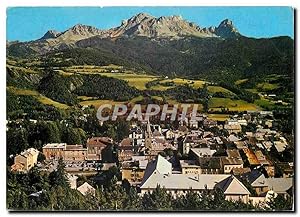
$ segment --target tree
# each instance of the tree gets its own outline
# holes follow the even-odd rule
[[[153,191],[152,193],[146,192],[148,193],[145,193],[142,199],[142,209],[147,210],[159,210],[163,211],[172,210],[172,196],[166,192],[166,190],[158,185]]]
[[[51,185],[55,187],[56,186],[61,186],[66,188],[70,187],[69,183],[67,179],[66,174],[64,168],[65,170],[65,165],[62,158],[61,157],[58,161],[58,165],[56,169],[56,170],[51,173],[50,173],[49,177]]]
[[[67,143],[68,144],[84,144],[86,141],[86,135],[83,129],[79,128],[69,128],[65,130],[63,134],[63,141]]]
[[[136,211],[141,209],[142,202],[138,194],[136,189],[132,187],[131,187],[127,195],[127,199],[124,202],[124,209],[129,210]]]
[[[129,135],[130,131],[130,124],[129,122],[122,119],[120,121],[119,119],[116,125],[116,132],[118,132],[115,137],[116,137],[116,141],[119,142],[123,139]]]
[[[273,195],[270,200],[270,201],[267,202],[268,208],[270,210],[277,211],[292,210],[293,208],[293,202],[292,197],[288,196],[286,198],[282,195],[275,196]]]

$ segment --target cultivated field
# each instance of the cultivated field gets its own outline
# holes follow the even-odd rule
[[[43,104],[48,105],[50,105],[61,109],[65,109],[69,108],[69,106],[65,104],[57,102],[41,94],[36,91],[32,90],[24,89],[13,87],[7,87],[7,90],[12,93],[18,95],[25,95],[32,96],[37,99],[37,100]]]
[[[253,111],[260,110],[260,108],[259,107],[255,105],[242,100],[233,100],[229,98],[218,98],[214,97],[209,100],[209,110],[212,111],[220,111],[223,109],[228,109],[231,111],[246,111],[250,110]]]

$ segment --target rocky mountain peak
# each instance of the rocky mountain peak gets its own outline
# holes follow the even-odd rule
[[[85,35],[92,34],[94,35],[101,34],[102,31],[92,26],[85,25],[81,24],[76,24],[76,25],[67,30],[66,33],[67,31],[71,32],[76,35]]]
[[[54,38],[58,37],[58,36],[62,33],[55,30],[48,30],[44,35],[42,38],[39,38],[42,40]]]
[[[222,21],[219,26],[233,26],[233,22],[231,20],[227,19],[226,19]]]
[[[234,38],[240,36],[240,34],[236,28],[231,20],[227,19],[224,19],[215,30],[216,34],[221,37],[226,38]]]

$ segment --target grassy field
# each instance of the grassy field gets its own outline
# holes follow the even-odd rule
[[[123,80],[127,81],[130,86],[135,87],[140,90],[145,90],[146,88],[146,83],[147,83],[156,79],[157,79],[157,77],[150,75],[141,74],[127,73],[100,73],[101,75],[114,78]]]
[[[229,90],[224,88],[220,86],[208,86],[207,88],[210,93],[214,93],[219,92],[225,93],[231,95],[235,95],[234,93]]]
[[[258,93],[256,94],[260,93],[257,89],[253,88],[251,89],[246,89],[244,90],[254,93]]]
[[[268,110],[272,110],[274,108],[275,104],[275,102],[273,102],[267,99],[262,98],[258,100],[257,101],[256,99],[254,103],[259,106],[263,108]]]
[[[61,74],[65,76],[67,76],[77,74],[97,74],[118,79],[127,81],[129,85],[136,88],[141,90],[145,90],[146,88],[146,83],[147,83],[154,80],[158,78],[157,76],[149,75],[143,73],[145,72],[137,73],[133,72],[135,71],[125,69],[121,66],[114,65],[102,66],[97,66],[86,65],[82,66],[74,66],[68,67],[61,69],[55,70],[57,71]]]
[[[6,64],[7,68],[11,69],[10,70],[23,72],[26,73],[30,73],[32,74],[39,73],[33,70],[28,67],[25,68],[25,67],[16,66],[7,64],[7,66]]]
[[[163,101],[163,97],[159,96],[151,96],[151,98],[156,100]]]
[[[249,80],[247,79],[243,79],[235,81],[235,84],[238,85],[239,85]]]
[[[260,110],[260,108],[254,104],[252,104],[242,100],[233,100],[229,98],[218,98],[214,97],[209,100],[209,110],[214,111],[219,111],[223,108],[227,108],[231,111],[241,111],[256,110]]]
[[[192,80],[181,78],[177,78],[173,79],[166,79],[162,80],[158,83],[161,83],[152,87],[151,88],[151,89],[156,90],[161,90],[161,91],[165,90],[181,85],[188,84],[192,86],[194,88],[198,88],[203,86],[205,82],[206,81],[198,80]],[[168,82],[172,82],[175,84],[172,86],[166,86],[162,84],[166,83]]]
[[[100,106],[104,104],[112,104],[110,105],[122,104],[126,102],[119,102],[111,100],[103,100],[97,99],[99,100],[89,100],[80,102],[79,104],[83,106],[89,106],[93,105],[96,109],[97,108]]]
[[[210,119],[217,121],[225,121],[229,119],[230,119],[231,115],[225,114],[207,114],[207,117]]]
[[[38,101],[42,103],[42,104],[49,105],[62,109],[66,109],[70,107],[69,106],[65,104],[57,102],[47,97],[42,95],[36,91],[32,90],[16,88],[17,87],[7,87],[7,91],[9,91],[14,94],[19,95],[26,95],[35,97]]]
[[[263,91],[268,91],[273,90],[279,88],[279,85],[277,84],[273,84],[266,82],[262,82],[264,83],[259,83],[256,85],[257,89],[259,89]]]

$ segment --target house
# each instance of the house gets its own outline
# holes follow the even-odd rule
[[[247,141],[235,141],[234,144],[236,145],[237,149],[241,150],[248,147],[248,145]]]
[[[293,178],[276,178],[272,177],[270,178],[266,178],[262,173],[257,170],[253,170],[251,173],[247,174],[244,176],[246,179],[251,185],[258,195],[264,195],[269,191],[273,191],[277,194],[286,197],[290,195],[290,191],[293,189]]]
[[[124,138],[120,143],[118,149],[118,159],[121,163],[123,161],[127,161],[131,160],[131,159],[134,154],[133,146],[132,143],[132,139],[128,138]]]
[[[87,149],[87,159],[90,160],[102,160],[102,153],[105,148],[109,145],[111,145],[113,144],[113,140],[111,138],[105,137],[92,137],[87,140],[87,145],[86,143]]]
[[[293,178],[266,178],[266,181],[268,185],[270,191],[271,190],[272,190],[279,195],[281,195],[285,197],[289,196],[290,190],[294,189],[293,188]]]
[[[148,161],[145,156],[133,156],[132,159],[132,161],[124,161],[122,164],[122,170],[121,168],[122,176],[122,180],[127,179],[131,185],[136,185],[140,184],[143,178],[146,168]]]
[[[164,135],[166,139],[174,139],[175,137],[175,133],[170,129],[165,129],[167,130],[163,130],[163,135]]]
[[[259,171],[255,169],[250,172],[242,175],[241,178],[246,180],[252,187],[255,191],[258,196],[262,195],[262,194],[267,192],[269,189],[268,184],[264,175]]]
[[[248,202],[250,193],[246,187],[235,177],[231,175],[217,174],[212,175],[210,174],[184,174],[172,173],[172,168],[171,163],[159,155],[155,161],[149,163],[147,166],[140,189],[141,189],[141,194],[145,194],[147,192],[151,192],[158,186],[162,187],[166,189],[168,193],[170,193],[175,197],[185,194],[190,191],[201,193],[205,191],[211,191],[217,188],[221,189],[224,193],[226,200],[241,200],[244,202]]]
[[[143,130],[139,127],[135,127],[131,129],[129,134],[129,138],[134,139],[142,139],[143,137]]]
[[[279,162],[276,164],[283,172],[283,177],[287,178],[289,177],[293,177],[294,175],[294,167],[293,163],[285,162]]]
[[[274,145],[277,151],[277,152],[281,153],[282,152],[286,149],[287,145],[286,142],[282,141],[274,141]]]
[[[71,190],[72,189],[76,189],[77,187],[77,181],[78,177],[75,175],[73,175],[69,173],[67,173],[66,176],[70,185]]]
[[[268,128],[272,128],[273,124],[273,120],[267,120],[266,119],[265,124]]]
[[[257,158],[256,156],[251,149],[247,148],[246,148],[244,149],[243,150],[244,154],[245,153],[248,160],[251,166],[256,166],[260,165],[260,163]]]
[[[233,133],[237,134],[237,133],[241,132],[242,129],[240,124],[236,123],[238,124],[226,124],[224,125],[224,129],[228,131],[229,134]]]
[[[111,168],[113,167],[117,167],[116,163],[114,162],[106,162],[101,164],[104,166],[102,166],[101,171],[107,171]]]
[[[231,172],[232,172],[233,175],[238,176],[242,175],[243,174],[251,172],[251,169],[248,167],[244,168],[233,168]]]
[[[44,154],[46,158],[46,160],[57,159],[63,158],[64,154],[64,149],[65,151],[67,143],[48,143],[50,144],[46,144],[42,149]]]
[[[201,174],[221,174],[223,173],[223,169],[221,159],[220,157],[202,157],[200,158],[199,159],[199,163]]]
[[[240,119],[236,122],[239,124],[243,126],[247,126],[248,124],[247,120],[243,119]]]
[[[43,154],[45,155],[46,159],[47,160],[51,160],[55,159],[57,160],[61,158],[65,161],[83,161],[87,160],[87,152],[88,154],[87,148],[84,148],[83,145],[68,145],[65,143],[49,143],[51,144],[46,144],[43,148]]]
[[[198,129],[199,125],[198,127],[198,121],[196,120],[190,120],[189,123],[190,128]]]
[[[83,145],[79,145],[75,144],[77,145],[66,145],[65,150],[63,152],[63,157],[64,161],[83,161],[87,160],[87,148],[83,148]]]
[[[198,165],[197,164],[196,160],[180,160],[180,165],[182,174],[201,174],[201,167]]]
[[[229,119],[228,121],[227,119],[227,124],[232,125],[238,124],[242,125],[247,126],[248,123],[247,122],[245,119]]]
[[[204,148],[191,148],[190,153],[191,158],[198,159],[202,157],[209,157],[213,156],[213,154],[217,151],[215,150],[211,150],[210,148],[206,147]]]
[[[258,161],[259,161],[260,165],[266,165],[266,166],[270,165],[270,163],[267,159],[265,155],[263,154],[261,150],[258,150],[253,153],[255,154]]]
[[[37,164],[37,160],[39,152],[39,151],[33,148],[30,148],[16,155],[14,159],[14,163],[11,167],[11,170],[14,171],[23,172],[27,172],[33,167]]]
[[[235,168],[243,168],[243,161],[238,150],[237,149],[233,149],[231,150],[227,150],[227,157],[222,157],[223,170],[225,174],[228,173],[229,173]]]
[[[86,182],[85,183],[78,187],[77,189],[81,194],[85,196],[89,194],[93,195],[94,197],[96,192],[95,188],[94,188],[89,184]]]
[[[239,138],[232,134],[230,134],[227,139],[229,142],[236,142],[240,140]]]
[[[266,171],[268,176],[270,177],[274,177],[275,175],[275,166],[270,164],[271,165],[265,165],[264,167]]]
[[[203,124],[204,127],[211,128],[217,126],[217,121],[216,121],[209,119],[204,119]]]
[[[178,130],[180,135],[184,135],[188,133],[188,131],[189,131],[187,127],[183,125],[182,125],[178,127]]]
[[[263,141],[262,144],[267,151],[270,151],[270,149],[273,145],[271,141]]]

